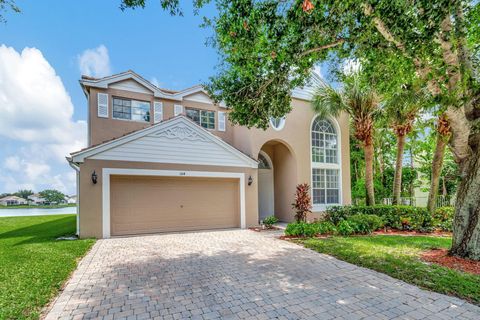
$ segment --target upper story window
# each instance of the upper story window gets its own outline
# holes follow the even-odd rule
[[[277,131],[278,131],[282,130],[285,124],[286,120],[285,116],[283,117],[276,117],[278,118],[271,117],[270,120],[270,124],[273,129]]]
[[[207,129],[215,129],[215,112],[213,111],[194,109],[190,108],[186,108],[186,116],[198,124]]]
[[[336,132],[330,121],[317,117],[314,121],[312,125],[311,137],[312,139],[312,162],[321,163],[338,163],[337,136]]]
[[[333,204],[339,204],[341,200],[340,179],[341,178],[338,150],[338,136],[335,128],[331,121],[318,117],[313,120],[311,131],[311,152],[312,156],[311,160],[312,178],[312,199],[314,210],[324,210],[326,205]]]
[[[150,104],[149,102],[113,97],[113,118],[116,119],[131,120],[135,121],[150,122]]]

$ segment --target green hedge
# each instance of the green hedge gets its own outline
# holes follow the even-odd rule
[[[349,217],[348,219],[343,221],[348,222],[353,229],[355,234],[369,234],[380,229],[384,227],[385,224],[382,218],[376,215],[361,214],[357,214]]]
[[[396,229],[404,229],[422,231],[432,231],[434,226],[432,216],[426,208],[407,206],[375,205],[377,206],[339,206],[328,208],[326,212],[326,219],[336,225],[352,216],[361,214],[366,215],[374,215],[381,217],[386,226]]]
[[[433,215],[434,225],[437,228],[439,228],[444,231],[452,231],[453,227],[453,220],[455,211],[455,207],[441,207],[436,209]]]
[[[314,223],[299,222],[289,223],[286,228],[285,235],[289,236],[302,237],[312,237],[318,234],[332,234],[336,232],[335,226],[331,222],[325,221],[320,222],[312,222]]]

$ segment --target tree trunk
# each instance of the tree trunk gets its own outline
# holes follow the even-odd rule
[[[473,151],[471,156],[464,165],[464,169],[461,174],[461,181],[458,189],[455,210],[455,216],[453,226],[453,233],[452,246],[450,254],[476,260],[480,260],[480,171],[480,145],[477,145]]]
[[[366,197],[366,205],[375,205],[374,190],[373,164],[374,152],[374,148],[373,144],[369,143],[364,146],[365,164],[365,175]]]
[[[442,196],[445,197],[447,196],[447,192],[446,185],[445,176],[442,176]]]
[[[401,194],[402,178],[402,174],[403,156],[406,137],[405,135],[397,135],[397,150],[396,159],[395,172],[393,186],[393,195],[392,204],[397,205],[401,203]]]
[[[436,143],[433,160],[432,159],[432,164],[431,183],[428,198],[427,208],[430,212],[434,212],[436,208],[436,203],[439,185],[441,172],[443,167],[443,161],[444,157],[445,149],[447,145],[447,139],[439,133],[437,131],[437,136]]]

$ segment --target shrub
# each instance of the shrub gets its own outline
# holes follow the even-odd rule
[[[408,220],[408,227],[415,230],[430,230],[433,226],[433,222],[432,217],[426,208],[407,206],[375,205],[377,206],[345,206],[328,208],[326,218],[330,221],[335,224],[347,219],[352,216],[360,214],[376,215],[382,218],[386,226],[397,229],[402,229],[402,220]]]
[[[345,220],[351,215],[350,210],[351,206],[335,206],[327,208],[326,213],[325,219],[331,221],[334,225],[338,225],[339,222]]]
[[[453,229],[453,220],[455,211],[454,207],[441,207],[436,209],[433,215],[434,223],[433,223],[435,227],[439,228],[444,231],[452,231]]]
[[[323,234],[321,235],[328,234],[332,234],[336,232],[336,228],[334,224],[328,221],[321,221],[323,222],[318,222],[314,223],[316,230],[316,234]]]
[[[273,227],[272,226],[278,222],[278,219],[274,216],[268,216],[263,220],[263,224],[269,229]]]
[[[308,237],[313,237],[317,232],[317,227],[314,225],[317,223],[296,222],[294,223],[289,223],[286,228],[285,233],[287,236]]]
[[[296,188],[295,198],[295,202],[292,204],[292,208],[296,211],[295,217],[297,222],[305,222],[308,213],[310,213],[312,209],[311,200],[309,189],[310,189],[308,183],[298,184]]]
[[[369,234],[383,227],[384,225],[383,219],[376,215],[368,214],[358,214],[348,218],[347,221],[353,229],[355,233],[365,234]]]
[[[346,220],[342,220],[338,225],[336,229],[337,229],[338,234],[342,235],[343,236],[348,236],[354,233],[354,229],[350,223]]]

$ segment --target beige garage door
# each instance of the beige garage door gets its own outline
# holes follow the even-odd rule
[[[239,227],[240,223],[239,206],[239,194],[238,179],[208,178],[165,177],[111,176],[111,235],[123,235],[149,233]]]

